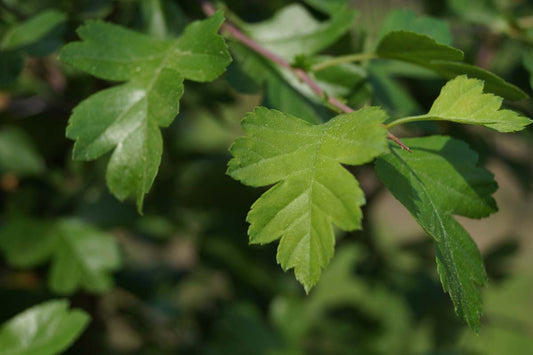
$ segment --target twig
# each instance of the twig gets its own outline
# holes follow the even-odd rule
[[[282,67],[291,70],[299,79],[305,83],[321,98],[327,97],[327,102],[331,105],[341,110],[342,112],[349,113],[355,111],[353,109],[334,97],[327,95],[323,89],[302,69],[292,67],[289,62],[267,49],[247,36],[232,24],[226,21],[226,22],[222,24],[221,28],[243,44],[266,58]],[[201,0],[201,5],[204,12],[208,17],[212,15],[217,11],[210,2]],[[396,143],[403,149],[411,153],[411,150],[396,137],[392,133],[388,132],[388,138]]]

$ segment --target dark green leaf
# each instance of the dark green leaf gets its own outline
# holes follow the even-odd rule
[[[463,58],[463,52],[450,46],[438,43],[431,37],[413,32],[407,31],[394,31],[387,34],[382,38],[377,47],[376,54],[383,58],[388,58],[402,60],[419,64],[424,65],[427,61],[436,59],[454,61],[461,61]]]
[[[402,30],[414,32],[428,36],[432,38],[437,42],[449,46],[452,44],[452,38],[449,27],[446,21],[427,16],[417,16],[414,12],[404,9],[399,10],[394,10],[390,12],[381,28],[378,38],[379,41],[390,32]]]
[[[435,242],[438,270],[444,290],[449,293],[458,315],[466,321],[470,327],[478,332],[480,324],[479,318],[482,312],[481,299],[478,287],[486,283],[487,277],[479,251],[470,236],[452,215],[460,215],[472,218],[484,217],[498,210],[491,194],[498,188],[491,173],[477,166],[477,154],[469,149],[465,143],[445,136],[422,137],[402,140],[413,152],[409,153],[391,145],[391,152],[382,156],[376,161],[376,168],[380,179],[394,195],[408,210]]]

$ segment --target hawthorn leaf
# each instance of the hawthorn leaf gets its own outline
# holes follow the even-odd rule
[[[174,40],[160,40],[111,24],[99,21],[89,21],[77,30],[83,41],[66,45],[59,56],[62,60],[99,78],[127,82],[121,85],[98,92],[79,104],[74,110],[67,128],[67,137],[75,140],[73,158],[79,160],[93,160],[113,150],[107,169],[106,179],[109,189],[120,201],[133,194],[136,198],[137,208],[141,212],[145,194],[150,190],[158,170],[162,154],[162,139],[160,128],[169,126],[179,111],[179,101],[183,93],[183,80],[187,79],[201,82],[213,80],[224,72],[231,59],[223,38],[217,32],[224,19],[220,11],[207,20],[194,22],[187,27],[182,36]]]
[[[447,22],[443,20],[427,16],[417,16],[413,11],[404,9],[390,11],[382,26],[377,40],[381,40],[384,36],[393,31],[404,30],[426,35],[432,38],[438,43],[450,46],[452,43],[452,36]]]
[[[120,259],[117,244],[111,236],[90,226],[74,220],[67,219],[56,221],[49,221],[23,218],[11,221],[0,233],[0,248],[4,253],[10,265],[21,268],[31,268],[42,264],[50,260],[52,264],[49,273],[49,285],[54,292],[62,294],[71,294],[80,288],[97,293],[102,292],[110,288],[112,284],[110,273],[118,268],[120,264]]]
[[[376,54],[380,57],[401,60],[422,65],[426,62],[434,59],[454,61],[459,61],[463,60],[464,55],[462,51],[447,45],[439,43],[432,38],[426,35],[404,30],[390,32],[381,39],[376,49]]]
[[[83,311],[77,309],[69,310],[69,303],[65,300],[52,300],[32,307],[20,313],[1,326],[0,331],[0,347],[2,355],[50,355],[59,354],[71,346],[73,342],[77,339],[87,326],[90,320],[90,316]]]
[[[483,168],[477,166],[478,156],[464,142],[443,136],[431,136],[420,138],[404,139],[403,142],[410,147],[412,153],[404,152],[390,144],[390,152],[379,157],[376,162],[376,169],[380,179],[392,193],[407,209],[435,242],[437,267],[444,290],[450,295],[457,313],[474,331],[479,332],[482,310],[481,297],[477,286],[482,286],[488,281],[479,250],[467,231],[454,219],[452,215],[459,215],[471,218],[481,218],[489,215],[497,210],[496,204],[491,195],[498,188],[492,174]]]
[[[360,207],[366,201],[357,181],[341,164],[360,165],[370,161],[386,149],[386,131],[382,125],[387,115],[376,107],[365,108],[352,113],[340,115],[321,125],[314,125],[285,113],[260,107],[245,117],[241,124],[247,136],[237,139],[230,148],[233,158],[228,165],[228,175],[245,184],[256,187],[274,185],[254,203],[248,215],[250,243],[265,244],[281,238],[277,254],[277,260],[285,271],[293,267],[295,275],[307,292],[317,283],[321,273],[333,255],[335,240],[332,223],[344,230],[355,230],[361,228],[362,213]]]
[[[502,98],[491,94],[483,93],[483,81],[475,79],[471,79],[463,75],[448,82],[442,89],[440,94],[433,104],[428,114],[404,118],[392,122],[389,126],[393,126],[402,123],[427,120],[443,120],[467,124],[472,124],[481,125],[502,132],[510,132],[522,130],[531,123],[530,119],[510,110],[500,109],[502,102]]]
[[[303,54],[312,54],[317,53],[328,47],[348,31],[354,22],[357,12],[355,9],[349,9],[345,6],[336,6],[336,11],[332,12],[329,20],[322,22],[318,21],[308,12],[304,6],[297,4],[292,4],[285,7],[276,14],[270,20],[255,24],[246,24],[243,28],[249,35],[266,48],[291,61],[296,55]]]
[[[424,65],[429,69],[448,79],[452,79],[459,75],[466,75],[472,78],[483,80],[485,83],[485,90],[509,100],[519,100],[528,98],[528,95],[520,88],[512,84],[507,82],[500,77],[482,68],[466,63],[443,60],[433,60]]]

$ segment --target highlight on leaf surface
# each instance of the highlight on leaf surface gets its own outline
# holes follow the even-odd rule
[[[61,60],[102,79],[128,82],[121,85],[98,92],[79,104],[74,110],[67,129],[67,137],[76,140],[73,155],[77,160],[93,160],[112,150],[106,177],[109,189],[120,201],[131,195],[136,196],[138,211],[142,210],[144,196],[151,188],[159,167],[162,153],[162,139],[160,127],[168,127],[179,111],[179,101],[183,93],[183,80],[187,79],[202,82],[213,80],[223,73],[231,60],[224,40],[217,32],[224,19],[222,13],[218,12],[208,19],[188,25],[182,36],[174,40],[160,40],[111,24],[99,21],[89,21],[78,29],[82,41],[66,45],[60,55]]]
[[[366,201],[357,181],[341,164],[360,165],[372,160],[386,150],[386,131],[382,124],[386,117],[384,111],[374,107],[365,108],[348,114],[342,114],[321,125],[314,125],[293,116],[274,110],[258,107],[241,122],[247,136],[237,139],[230,148],[233,158],[229,163],[227,174],[245,184],[256,187],[274,185],[254,203],[248,215],[250,243],[265,244],[281,238],[276,259],[285,271],[293,267],[295,275],[307,292],[317,283],[321,273],[333,255],[335,240],[332,223],[347,231],[361,228],[361,206]]]
[[[87,326],[90,320],[90,316],[85,312],[78,309],[69,309],[69,302],[65,300],[51,300],[32,307],[18,314],[0,327],[0,353],[4,355],[51,355],[63,353],[80,335]]]
[[[482,308],[481,296],[478,287],[487,283],[487,277],[479,250],[467,231],[453,218],[454,214],[472,218],[483,218],[497,210],[496,204],[491,195],[498,188],[491,173],[477,165],[478,157],[464,142],[443,136],[432,136],[420,138],[404,139],[404,143],[412,149],[411,155],[390,144],[390,152],[379,157],[376,162],[376,169],[380,179],[392,193],[407,209],[435,242],[438,271],[444,290],[450,295],[457,313],[475,332],[479,331]]]
[[[532,122],[529,118],[520,115],[512,110],[500,109],[503,99],[492,94],[483,93],[484,82],[480,80],[469,78],[463,74],[448,82],[442,89],[440,94],[434,102],[429,112],[424,115],[402,118],[393,122],[388,125],[390,127],[400,124],[409,122],[429,120],[443,120],[467,124],[472,124],[481,125],[502,132],[509,132],[518,131],[523,129]]]

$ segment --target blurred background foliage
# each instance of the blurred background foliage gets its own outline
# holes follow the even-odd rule
[[[178,118],[164,133],[165,152],[153,189],[147,196],[143,216],[138,215],[132,200],[121,204],[110,195],[104,182],[106,159],[84,164],[71,159],[72,143],[65,138],[65,128],[72,108],[87,96],[110,85],[59,63],[56,53],[63,44],[77,39],[75,30],[84,20],[100,18],[162,38],[178,36],[188,22],[203,17],[197,1],[163,0],[0,0],[0,278],[0,323],[36,303],[67,296],[72,304],[88,312],[93,320],[68,354],[530,354],[533,347],[533,193],[533,129],[506,136],[482,128],[442,123],[414,124],[397,132],[401,136],[442,133],[461,138],[479,152],[482,162],[495,173],[500,188],[495,196],[501,212],[483,221],[460,219],[481,248],[491,283],[483,291],[485,313],[480,336],[476,336],[455,316],[449,297],[443,293],[436,271],[433,246],[429,238],[378,181],[371,165],[353,169],[367,195],[363,232],[338,233],[336,254],[321,280],[307,297],[291,273],[284,273],[275,263],[276,245],[248,246],[246,212],[261,192],[241,185],[225,175],[229,144],[240,134],[239,120],[256,105],[263,104],[316,122],[333,116],[294,79],[236,43],[229,41],[234,61],[225,76],[210,84],[187,83]],[[527,0],[446,0],[353,0],[349,4],[357,12],[349,27],[334,35],[340,38],[320,57],[287,55],[298,65],[304,66],[331,56],[363,52],[374,46],[384,25],[415,26],[465,51],[466,62],[491,70],[531,95],[533,64],[533,4]],[[316,73],[316,78],[331,94],[344,97],[354,108],[367,104],[381,105],[394,117],[425,112],[436,97],[445,80],[422,68],[385,60],[345,65]],[[249,32],[294,36],[328,19],[328,11],[341,1],[227,1],[227,16]],[[308,15],[283,22],[267,22],[286,6],[297,7]],[[532,118],[532,99],[505,103]],[[438,18],[440,22],[415,23],[415,14]]]

